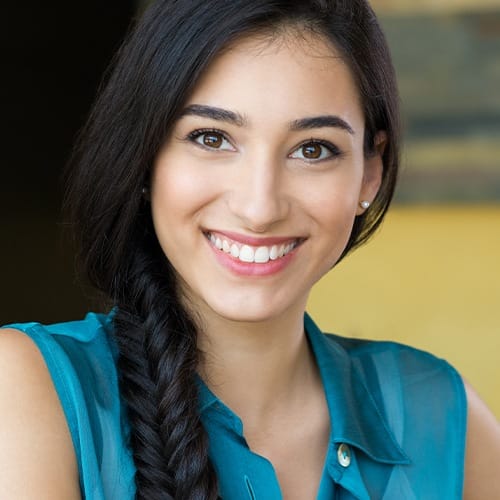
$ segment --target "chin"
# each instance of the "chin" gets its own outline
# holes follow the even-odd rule
[[[267,301],[256,300],[256,298],[250,298],[246,297],[238,300],[231,300],[223,302],[219,301],[207,302],[207,305],[211,312],[223,320],[244,323],[256,323],[269,321],[282,315],[288,308],[285,304],[274,303]]]

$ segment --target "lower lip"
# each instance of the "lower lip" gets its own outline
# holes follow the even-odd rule
[[[275,260],[270,260],[266,263],[253,263],[243,262],[227,253],[214,247],[207,239],[208,245],[214,253],[219,263],[236,275],[245,276],[270,276],[278,273],[288,266],[295,254],[297,246],[286,255]]]

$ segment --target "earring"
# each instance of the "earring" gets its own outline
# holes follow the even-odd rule
[[[365,200],[364,200],[359,203],[360,207],[366,210],[367,209],[370,207],[370,202]]]

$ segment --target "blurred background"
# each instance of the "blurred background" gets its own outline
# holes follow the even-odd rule
[[[371,243],[351,255],[317,285],[310,299],[309,310],[324,330],[350,336],[396,340],[429,350],[454,364],[500,418],[500,0],[372,0],[391,45],[400,85],[405,131],[403,172],[393,210]],[[72,252],[66,240],[60,211],[61,189],[59,179],[76,133],[82,125],[104,71],[128,27],[148,1],[67,2],[59,5],[31,1],[5,3],[1,35],[3,115],[0,197],[0,274],[3,286],[0,295],[0,324],[16,321],[58,322],[82,316],[92,305],[92,294],[83,290],[75,276]]]
[[[310,299],[309,310],[324,329],[349,336],[396,340],[430,351],[452,363],[474,387],[500,418],[500,0],[373,0],[372,4],[380,17],[390,44],[399,80],[405,131],[403,154],[403,170],[394,206],[379,232],[372,241],[342,262],[316,286]]]

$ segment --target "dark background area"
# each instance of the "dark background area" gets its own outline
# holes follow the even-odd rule
[[[2,52],[2,76],[0,85],[2,97],[2,131],[0,199],[0,323],[35,320],[43,322],[59,321],[80,317],[89,307],[89,296],[76,281],[74,260],[68,239],[63,236],[63,218],[60,212],[62,190],[60,177],[71,150],[75,135],[84,122],[103,73],[135,15],[135,2],[130,0],[98,2],[76,1],[57,3],[33,1],[7,2],[2,7],[2,28],[0,32]]]

